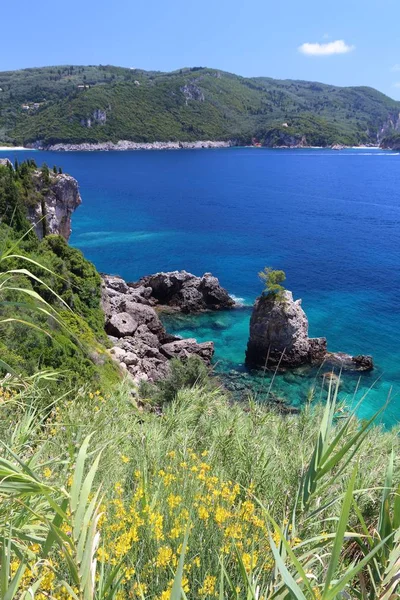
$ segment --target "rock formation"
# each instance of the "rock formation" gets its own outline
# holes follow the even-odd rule
[[[102,305],[105,315],[105,328],[113,345],[111,352],[114,357],[133,377],[136,382],[145,381],[156,381],[168,375],[169,371],[168,361],[172,358],[184,359],[190,356],[197,355],[209,365],[214,352],[214,346],[213,342],[197,343],[195,339],[183,339],[167,334],[154,308],[156,301],[152,295],[152,288],[143,284],[128,284],[120,277],[105,275],[103,279],[102,292]]]
[[[216,310],[229,309],[233,307],[235,303],[226,290],[222,288],[217,278],[212,276],[210,273],[206,273],[201,277],[197,277],[187,271],[162,272],[141,278],[137,284],[129,284],[134,288],[138,289],[143,288],[151,288],[150,296],[154,301],[158,305],[187,313],[199,312],[207,310]]]
[[[301,306],[301,300],[294,301],[291,292],[285,290],[280,298],[272,294],[262,295],[255,302],[250,322],[250,335],[246,355],[246,364],[251,367],[265,367],[294,368],[303,365],[318,365],[325,363],[332,367],[336,366],[340,369],[358,371],[367,371],[373,368],[372,358],[368,356],[359,356],[353,357],[343,353],[331,353],[327,351],[327,343],[326,338],[308,338],[308,320]]]
[[[70,175],[49,173],[49,181],[45,182],[43,174],[39,169],[34,174],[34,182],[38,199],[36,204],[28,208],[28,218],[35,226],[35,230],[40,240],[47,234],[58,234],[64,237],[68,242],[71,232],[71,216],[74,211],[82,202],[77,181]]]

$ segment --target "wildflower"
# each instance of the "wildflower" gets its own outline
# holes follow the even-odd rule
[[[122,462],[126,464],[126,463],[130,462],[130,459],[126,456],[122,454],[120,457]]]
[[[172,549],[168,546],[161,546],[158,551],[158,553],[156,561],[156,566],[159,567],[166,567],[171,561],[173,554]]]
[[[200,519],[204,520],[208,520],[209,516],[209,511],[204,506],[200,506],[198,509],[198,514]]]
[[[201,588],[199,588],[198,592],[200,596],[206,596],[213,595],[215,591],[216,578],[215,576],[207,575],[204,580]]]
[[[168,505],[171,510],[178,506],[182,501],[182,497],[178,495],[170,494],[167,499]]]
[[[47,479],[49,479],[52,475],[52,470],[51,472],[50,468],[46,467],[43,472],[44,477]]]
[[[229,518],[230,514],[226,509],[220,506],[219,505],[216,509],[215,514],[215,520],[217,524],[222,524]]]

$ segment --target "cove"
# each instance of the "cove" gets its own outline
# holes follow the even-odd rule
[[[310,336],[327,336],[329,349],[373,355],[376,369],[362,378],[347,376],[340,394],[353,402],[353,391],[358,384],[357,401],[373,385],[359,409],[360,416],[367,417],[384,403],[390,394],[391,399],[383,419],[388,426],[398,421],[400,414],[400,346],[398,340],[400,328],[400,271],[399,266],[400,230],[399,155],[393,152],[365,149],[336,151],[319,149],[283,150],[232,148],[215,150],[203,150],[67,153],[20,151],[1,151],[0,156],[22,159],[33,156],[38,164],[59,165],[79,181],[83,203],[74,215],[71,243],[82,250],[100,271],[119,274],[129,281],[162,270],[185,269],[198,275],[210,270],[232,294],[241,299],[243,307],[234,311],[190,317],[170,318],[167,325],[172,332],[195,337],[200,341],[212,339],[216,345],[216,369],[225,374],[233,370],[243,372],[251,304],[262,289],[256,273],[266,265],[286,270],[288,287],[296,298],[301,297],[310,323]],[[310,385],[321,381],[314,375],[288,373],[275,377],[273,390],[297,406],[306,400]],[[269,379],[249,375],[257,389],[269,386]]]

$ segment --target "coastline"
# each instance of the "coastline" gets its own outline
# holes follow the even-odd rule
[[[0,150],[1,152],[14,151],[25,151],[34,149],[32,148],[20,146],[1,146],[0,144]]]
[[[385,150],[392,151],[397,149],[373,145],[345,146],[340,147],[324,146],[300,145],[279,145],[273,146],[243,145],[239,144],[234,140],[222,141],[202,140],[190,142],[175,141],[173,142],[135,142],[127,140],[121,140],[117,142],[111,142],[81,143],[77,144],[61,143],[45,145],[38,141],[26,146],[0,146],[0,152],[15,151],[44,151],[67,152],[105,152],[110,151],[163,150],[204,149],[217,149],[235,147],[239,147],[263,149],[273,149],[277,150],[294,149],[303,150],[312,149],[333,150],[337,151],[353,149],[354,150]]]
[[[192,149],[200,149],[227,148],[235,145],[233,141],[214,141],[208,140],[204,141],[184,142],[152,142],[144,143],[125,140],[121,140],[115,143],[111,142],[85,143],[75,144],[60,143],[44,146],[39,142],[32,144],[32,149],[51,151],[123,151],[146,150],[169,150]]]

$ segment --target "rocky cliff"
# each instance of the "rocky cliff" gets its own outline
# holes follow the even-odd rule
[[[57,174],[50,172],[47,177],[41,170],[36,170],[33,175],[33,180],[36,192],[36,202],[28,207],[28,217],[31,223],[35,225],[35,231],[41,240],[46,234],[59,234],[68,241],[71,233],[71,216],[74,211],[82,202],[77,181],[69,175],[63,174]]]
[[[255,303],[250,322],[250,333],[246,355],[246,364],[251,367],[286,368],[294,368],[303,365],[319,365],[323,363],[341,369],[357,371],[367,371],[373,368],[372,358],[368,356],[353,356],[343,353],[331,353],[327,351],[327,343],[326,338],[308,338],[308,319],[301,306],[301,299],[294,300],[291,292],[285,290],[281,297],[270,294],[260,296]]]

